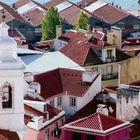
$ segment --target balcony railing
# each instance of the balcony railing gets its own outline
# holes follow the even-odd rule
[[[109,80],[118,79],[118,73],[112,73],[114,74],[110,74],[102,75],[102,81],[105,80]]]
[[[106,63],[111,63],[116,61],[116,58],[114,57],[109,57],[111,58],[106,58]]]

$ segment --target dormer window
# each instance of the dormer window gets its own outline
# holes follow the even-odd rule
[[[2,108],[4,109],[8,108],[12,108],[12,87],[9,85],[4,85],[2,88]]]

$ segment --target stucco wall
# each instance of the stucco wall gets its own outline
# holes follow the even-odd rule
[[[140,68],[140,56],[137,56],[121,63],[120,64],[120,79],[119,77],[120,84],[123,83],[127,83],[127,84],[133,81],[139,80],[140,78],[140,70],[139,72]]]

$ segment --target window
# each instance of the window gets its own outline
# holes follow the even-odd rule
[[[4,109],[8,108],[12,108],[12,87],[9,85],[7,84],[3,86],[2,89],[2,108]]]
[[[61,126],[65,125],[64,124],[64,120],[62,118],[61,120]]]
[[[70,97],[70,106],[71,106],[75,107],[76,105],[76,97]]]
[[[87,135],[87,140],[96,140],[96,136],[92,135]]]
[[[45,136],[46,137],[45,140],[49,140],[49,129],[46,129]]]
[[[53,106],[54,106],[54,100],[50,100],[50,105]]]
[[[107,66],[107,74],[109,75],[113,73],[113,67],[111,66]]]
[[[62,104],[62,97],[58,97],[57,100],[57,106],[61,106]]]
[[[112,50],[107,50],[107,58],[111,58],[112,56]]]
[[[81,140],[81,133],[79,133],[73,132],[72,135],[72,140]]]

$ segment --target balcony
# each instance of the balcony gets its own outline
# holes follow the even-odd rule
[[[102,81],[115,79],[118,79],[118,73],[112,73],[114,74],[110,74],[102,75]]]
[[[111,58],[106,58],[106,63],[111,63],[116,61],[116,58],[114,57],[109,57]]]

